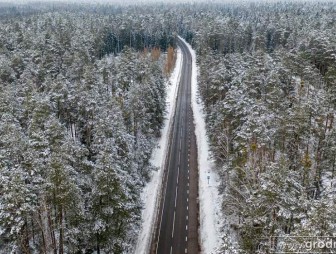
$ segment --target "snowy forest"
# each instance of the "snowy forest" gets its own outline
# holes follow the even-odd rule
[[[207,132],[213,158],[220,178],[223,242],[216,253],[270,253],[274,249],[285,252],[282,236],[323,235],[332,236],[336,229],[335,179],[336,153],[336,3],[299,3],[279,2],[270,4],[157,4],[134,6],[46,3],[33,3],[25,5],[0,4],[0,253],[133,253],[141,222],[142,204],[140,194],[155,169],[150,163],[150,157],[164,120],[167,78],[173,66],[177,33],[185,39],[196,49],[198,69],[198,93],[206,114]]]
[[[252,4],[247,6],[205,7],[203,12],[196,13],[192,26],[192,42],[197,51],[199,69],[198,86],[207,116],[207,129],[213,157],[216,161],[221,179],[222,207],[225,224],[223,245],[218,253],[270,253],[273,248],[278,252],[299,251],[299,249],[285,249],[291,246],[300,246],[304,239],[300,238],[290,238],[291,243],[286,243],[284,236],[333,236],[336,228],[335,182],[336,144],[336,127],[335,123],[336,101],[336,3],[279,3],[270,5]]]
[[[140,16],[140,12],[130,9],[124,12],[112,7],[97,9],[85,6],[45,4],[13,7],[3,6],[0,10],[1,21],[0,30],[0,177],[0,253],[101,253],[126,253],[132,251],[140,223],[141,202],[140,194],[153,169],[149,162],[154,140],[158,137],[164,116],[165,88],[168,73],[172,67],[173,43],[166,34],[172,34],[160,22],[152,21],[161,18],[151,14]]]

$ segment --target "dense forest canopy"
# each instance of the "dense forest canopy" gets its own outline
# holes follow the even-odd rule
[[[0,249],[0,253],[91,253],[95,251],[109,253],[132,253],[140,225],[141,200],[139,195],[154,169],[150,164],[149,159],[164,118],[166,86],[169,71],[166,67],[168,47],[175,47],[175,35],[179,34],[192,44],[197,53],[199,94],[203,102],[211,151],[220,175],[224,226],[222,243],[217,253],[268,253],[273,248],[280,248],[282,236],[319,235],[332,235],[336,226],[334,185],[336,157],[336,128],[334,123],[336,104],[336,5],[332,2],[280,2],[269,4],[255,2],[250,4],[217,3],[209,4],[151,4],[123,6],[102,4],[33,3],[26,5],[0,4]],[[267,241],[272,235],[276,241]]]
[[[154,22],[144,25],[145,19],[155,19],[151,13],[141,15],[130,10],[125,13],[111,7],[109,16],[100,10],[85,12],[86,7],[80,8],[66,5],[56,9],[41,5],[20,11],[4,9],[0,30],[0,136],[0,253],[90,253],[102,250],[106,253],[123,253],[132,251],[139,227],[141,206],[140,193],[153,168],[149,162],[155,139],[159,135],[164,117],[167,69],[165,53],[170,45],[169,32],[162,23]]]
[[[288,236],[332,236],[335,231],[335,188],[336,136],[335,120],[336,76],[336,42],[335,3],[277,3],[272,5],[254,4],[246,6],[204,7],[203,11],[196,14],[195,21],[191,23],[192,42],[198,53],[199,75],[198,80],[199,90],[207,116],[207,127],[213,156],[216,161],[222,181],[223,207],[223,218],[226,226],[223,239],[224,243],[218,253],[268,253],[272,248],[282,252],[287,251],[286,239],[290,239],[292,246],[297,246],[305,240],[301,238],[288,238]]]

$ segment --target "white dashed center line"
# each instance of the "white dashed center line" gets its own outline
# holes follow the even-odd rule
[[[174,233],[175,219],[175,210],[174,212],[173,222],[172,235],[172,239],[174,237]]]

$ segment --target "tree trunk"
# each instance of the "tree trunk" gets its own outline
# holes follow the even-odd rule
[[[64,254],[64,250],[63,243],[64,241],[63,237],[64,239],[63,230],[63,209],[62,205],[60,205],[59,212],[59,223],[60,227],[59,232],[59,254]]]
[[[97,249],[97,254],[100,254],[100,248],[99,239],[99,235],[97,232],[96,236],[97,246],[96,245]]]
[[[30,253],[29,243],[28,228],[27,219],[24,226],[23,225],[22,233],[20,241],[20,245],[21,245],[20,247],[23,254],[30,254],[31,252]]]
[[[44,251],[45,254],[49,254],[53,253],[53,244],[51,234],[51,230],[50,225],[48,219],[48,210],[46,202],[43,196],[41,199],[41,203],[40,207],[39,216],[42,234],[43,241],[44,245],[43,247]]]
[[[55,234],[54,228],[52,223],[52,219],[50,214],[50,210],[48,208],[47,212],[48,216],[48,221],[50,233],[50,237],[51,237],[53,253],[56,254],[57,254],[57,244]]]

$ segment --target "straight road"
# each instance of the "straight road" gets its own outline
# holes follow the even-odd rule
[[[152,254],[177,254],[188,253],[195,254],[199,253],[198,234],[199,215],[198,210],[198,173],[196,140],[194,131],[193,116],[191,105],[191,87],[192,59],[188,48],[182,41],[178,39],[177,44],[181,48],[183,59],[182,69],[174,118],[170,135],[170,144],[168,150],[168,158],[165,167],[164,181],[161,201],[157,224],[151,251]]]

